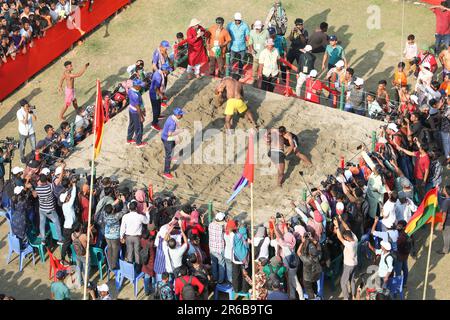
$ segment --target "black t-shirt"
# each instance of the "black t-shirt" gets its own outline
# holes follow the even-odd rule
[[[308,39],[308,31],[306,30],[302,30],[302,32],[298,32],[294,33],[294,31],[292,31],[290,39],[292,39],[291,42],[291,50],[297,50],[302,49],[307,45]]]
[[[420,121],[416,123],[411,123],[410,126],[411,132],[413,137],[419,137],[420,134],[423,128],[422,123],[421,125]]]

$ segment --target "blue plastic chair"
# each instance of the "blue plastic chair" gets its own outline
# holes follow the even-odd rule
[[[105,256],[102,249],[97,247],[90,247],[90,265],[95,266],[97,267],[99,272],[100,277],[103,281],[103,265],[105,261]]]
[[[26,248],[21,248],[20,240],[14,235],[10,232],[9,234],[8,232],[8,237],[9,251],[6,263],[9,264],[12,253],[17,253],[19,256],[19,272],[21,272],[23,268],[23,260],[27,255],[31,254],[33,261],[33,265],[35,265],[35,259],[34,254],[33,247],[27,243],[25,247]]]
[[[234,300],[234,292],[231,284],[225,283],[221,284],[217,284],[215,290],[214,295],[214,299],[216,300],[220,300],[218,299],[219,295],[219,292],[227,293],[229,297],[229,300]]]
[[[391,278],[388,282],[387,287],[389,290],[391,295],[395,298],[398,296],[399,296],[401,300],[404,300],[403,283],[403,276],[398,276]]]
[[[141,278],[144,282],[144,272],[136,273],[135,268],[135,264],[130,263],[125,261],[126,260],[119,259],[119,265],[120,267],[117,274],[118,280],[117,282],[118,286],[118,291],[120,291],[124,278],[128,279],[129,281],[133,283],[134,289],[134,294],[136,298],[138,294],[138,283]]]

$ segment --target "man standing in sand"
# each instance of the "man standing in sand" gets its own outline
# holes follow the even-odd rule
[[[227,101],[224,114],[225,114],[225,128],[228,133],[231,128],[232,124],[232,117],[236,111],[241,114],[245,113],[247,120],[254,126],[256,126],[253,116],[251,112],[244,101],[244,95],[242,83],[231,77],[224,77],[214,92],[217,96],[221,96],[225,90],[226,91]]]
[[[87,63],[81,71],[77,73],[73,74],[73,66],[71,61],[66,61],[64,64],[65,70],[62,76],[59,84],[58,91],[60,93],[62,92],[62,88],[64,81],[66,81],[65,94],[65,105],[61,111],[60,116],[60,120],[65,120],[64,115],[70,105],[73,104],[74,109],[77,110],[78,106],[75,94],[75,88],[74,84],[75,82],[75,78],[81,77],[86,71],[90,63]]]
[[[442,50],[438,57],[443,67],[443,80],[447,74],[450,74],[450,51],[448,46],[446,45],[445,44],[445,49]]]
[[[290,155],[289,154],[293,153],[301,160],[305,162],[308,166],[312,166],[312,163],[304,154],[300,153],[299,148],[298,150],[299,142],[298,137],[294,134],[286,130],[287,129],[283,126],[279,126],[279,131],[284,140],[284,143],[287,148],[285,155],[286,157]]]
[[[284,139],[278,129],[269,129],[265,135],[266,141],[269,146],[269,150],[268,155],[271,160],[273,164],[277,165],[277,184],[280,188],[283,182],[285,169],[285,162],[284,143]]]

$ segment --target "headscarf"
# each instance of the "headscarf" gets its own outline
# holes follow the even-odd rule
[[[235,221],[231,219],[227,222],[225,230],[226,230],[226,234],[229,235],[230,233],[230,231],[235,231],[237,227]]]
[[[288,232],[284,234],[283,239],[284,244],[287,245],[292,251],[295,247],[296,241],[295,237],[292,233]]]
[[[249,248],[247,241],[247,231],[245,227],[241,227],[238,229],[238,233],[234,236],[233,246],[234,250],[234,254],[237,260],[247,265]]]
[[[148,210],[148,206],[146,202],[146,196],[144,191],[142,190],[137,190],[135,194],[135,198],[137,202],[137,212],[140,214],[145,214]]]

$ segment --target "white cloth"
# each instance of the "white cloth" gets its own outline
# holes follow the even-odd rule
[[[407,198],[405,203],[402,204],[398,199],[395,206],[396,222],[403,220],[407,222],[408,222],[412,215],[417,209],[417,207],[411,199]]]
[[[25,124],[21,121],[25,120],[26,114],[26,113],[22,106],[17,112],[16,115],[19,122],[19,126],[18,129],[20,134],[24,136],[28,136],[34,134],[35,132],[32,119],[32,115],[28,114],[27,124]]]
[[[404,51],[404,57],[409,60],[411,60],[418,55],[418,48],[416,43],[415,43],[411,45],[407,42],[406,43]]]
[[[142,224],[148,224],[150,219],[148,211],[145,215],[143,215],[133,211],[128,213],[123,216],[121,225],[120,230],[120,237],[123,239],[124,235],[131,236],[141,236],[142,232]]]
[[[231,260],[232,258],[233,243],[234,237],[234,232],[231,232],[227,235],[225,232],[224,234],[225,248],[224,253],[224,257],[227,259]]]
[[[257,237],[256,236],[254,242],[255,247],[259,245],[262,240],[263,242],[260,248],[259,256],[254,258],[257,260],[261,258],[265,258],[268,259],[269,257],[269,252],[270,238],[268,237],[263,238]]]
[[[259,57],[259,64],[263,64],[262,74],[267,77],[273,76],[273,77],[277,76],[279,72],[278,63],[279,54],[277,49],[275,48],[271,51],[266,48],[261,52],[261,53]]]
[[[395,204],[396,203],[389,200],[383,205],[383,217],[381,220],[382,224],[388,229],[392,227],[396,220]]]
[[[182,266],[182,258],[188,247],[188,243],[185,243],[181,246],[179,246],[174,249],[169,248],[169,246],[165,242],[163,246],[163,250],[165,257],[165,263],[166,271],[169,273],[173,273],[173,270]]]
[[[67,229],[71,229],[76,219],[76,216],[74,208],[74,202],[77,197],[76,196],[76,188],[72,186],[72,190],[70,196],[70,200],[62,205],[62,209],[64,217],[64,223],[63,228]]]
[[[351,266],[356,266],[358,263],[357,254],[358,240],[355,234],[351,233],[354,241],[348,241],[344,240],[343,242],[344,246],[344,250],[343,252],[344,260],[343,258],[344,265]]]

